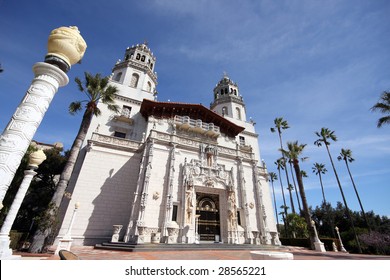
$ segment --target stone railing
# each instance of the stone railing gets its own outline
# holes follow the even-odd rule
[[[136,141],[110,136],[105,135],[96,133],[93,133],[91,139],[88,141],[90,146],[96,145],[99,146],[111,147],[115,148],[126,149],[135,150],[139,149],[142,144],[142,143]]]
[[[193,131],[198,133],[207,135],[211,137],[218,137],[220,134],[220,128],[212,123],[206,123],[199,119],[198,120],[192,119],[188,116],[181,116],[177,115],[174,117],[174,121],[176,125],[179,129]]]

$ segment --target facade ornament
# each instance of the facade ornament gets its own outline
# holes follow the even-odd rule
[[[195,195],[195,191],[193,185],[189,185],[186,191],[186,212],[187,214],[186,219],[186,223],[191,225],[193,213],[195,208],[196,201]]]
[[[255,203],[251,202],[249,204],[249,208],[252,209],[253,209],[255,205],[253,204]]]
[[[153,198],[154,200],[158,200],[160,196],[160,193],[156,191],[156,192],[153,193]]]
[[[73,64],[80,62],[84,54],[87,47],[86,43],[83,38],[82,38],[78,29],[75,25],[70,27],[61,27],[53,30],[50,35],[48,41],[48,52],[45,58],[45,62],[47,62],[56,65],[65,72],[67,72]],[[67,67],[62,66],[58,59],[59,59],[66,63]]]

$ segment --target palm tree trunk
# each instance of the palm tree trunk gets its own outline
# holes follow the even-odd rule
[[[282,152],[282,157],[285,163],[285,170],[287,183],[290,196],[290,202],[292,209],[292,211],[295,215],[295,209],[293,201],[292,196],[290,185],[288,173],[287,166],[287,162],[285,157],[283,153]],[[281,150],[283,150],[283,147],[281,135],[281,131],[278,131],[280,143]]]
[[[363,207],[361,200],[356,187],[351,173],[349,167],[347,160],[346,158],[345,161],[349,175],[353,185],[355,193],[358,199],[359,204],[362,212],[362,214],[366,223],[370,233],[371,233],[371,228],[370,226],[364,210]]]
[[[67,162],[62,172],[55,192],[50,203],[53,207],[51,207],[49,211],[52,216],[58,216],[58,210],[60,206],[63,199],[78,156],[83,142],[84,142],[88,130],[93,116],[87,109],[83,116],[83,117],[78,133],[75,139],[71,148]],[[48,228],[44,231],[38,230],[34,236],[32,244],[28,251],[33,252],[41,252],[46,250],[44,248],[46,240],[49,235],[53,236],[57,234],[60,226],[59,224],[52,224],[50,228]],[[63,219],[58,219],[56,220],[60,221]]]
[[[314,245],[315,239],[315,234],[314,229],[311,223],[311,217],[308,204],[307,201],[304,188],[299,164],[298,160],[294,160],[293,163],[294,168],[296,175],[298,185],[302,202],[304,215],[308,228],[311,246],[313,250],[315,249]]]
[[[291,175],[293,180],[294,188],[295,191],[298,204],[299,209],[300,213],[302,210],[300,202],[298,192],[299,194],[299,191],[296,186],[296,183],[294,177],[292,164],[290,161],[290,165]]]
[[[319,176],[319,178],[321,186],[323,198],[323,203],[326,204],[326,202],[324,190],[322,179],[321,172],[318,172]]]
[[[283,186],[281,178],[281,175],[280,168],[278,168],[279,175],[281,188],[283,198],[284,208],[285,215],[287,216],[287,207],[285,198]]]
[[[93,115],[87,111],[85,111],[80,128],[76,137],[72,145],[67,162],[62,173],[61,174],[59,182],[55,193],[53,196],[52,201],[56,207],[59,207],[61,203],[63,198],[71,176],[78,156],[83,143],[86,137]]]
[[[349,210],[341,184],[332,159],[329,149],[328,145],[326,144],[325,144],[331,163],[339,188],[340,192],[342,196],[343,201],[346,209],[346,214],[351,223],[351,225],[354,235],[358,248],[359,253],[363,253],[362,252],[359,240],[356,232],[352,218],[350,214],[350,210]]]

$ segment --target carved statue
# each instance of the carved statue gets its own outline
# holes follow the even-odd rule
[[[57,58],[59,58],[65,62],[68,66],[69,71],[70,66],[81,61],[87,47],[86,43],[83,38],[82,38],[78,29],[75,25],[70,27],[61,27],[53,30],[50,35],[48,41],[48,52],[46,56],[46,61],[52,62]],[[51,64],[57,64],[56,62]]]
[[[195,196],[194,187],[191,185],[189,185],[186,191],[186,195],[187,215],[187,224],[191,223],[191,221],[193,210],[195,205],[194,200],[195,200]]]
[[[236,203],[235,192],[233,191],[229,191],[228,202],[228,213],[229,223],[232,229],[233,228],[234,228],[237,212],[237,207]]]

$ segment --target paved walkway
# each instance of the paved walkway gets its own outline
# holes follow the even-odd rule
[[[217,250],[191,251],[164,251],[142,252],[130,252],[106,250],[95,249],[91,246],[85,246],[81,247],[72,247],[72,251],[82,260],[251,260],[250,251],[246,250],[223,251]],[[294,257],[294,260],[390,260],[390,256],[376,255],[353,254],[338,252],[325,252],[323,253],[299,247],[285,247],[285,249],[279,251],[292,253]],[[57,260],[60,258],[52,254],[33,254],[14,252],[15,255],[19,254],[22,255],[22,260],[34,259],[51,260]]]

